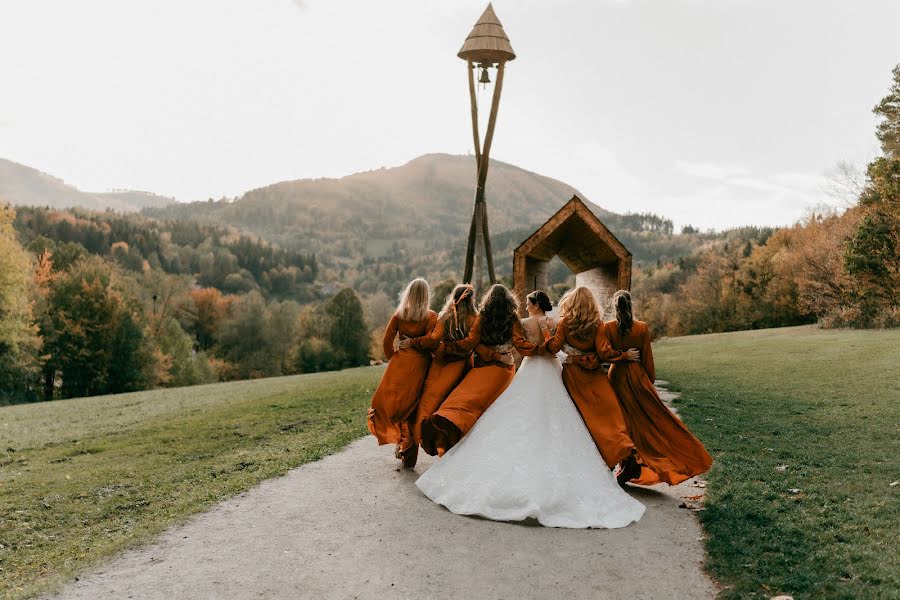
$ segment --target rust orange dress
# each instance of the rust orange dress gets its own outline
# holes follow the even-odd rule
[[[411,341],[412,347],[424,350],[434,350],[434,356],[427,374],[417,408],[412,430],[413,440],[421,445],[427,454],[434,455],[438,452],[433,445],[424,442],[422,436],[422,424],[438,410],[446,398],[460,382],[472,366],[472,348],[465,343],[458,345],[453,344],[456,340],[447,340],[445,323],[439,321],[431,334]],[[469,335],[471,335],[478,316],[470,315],[467,320]]]
[[[654,386],[655,372],[649,329],[646,323],[635,320],[628,336],[623,336],[619,333],[617,321],[606,322],[606,331],[609,342],[614,349],[621,350],[637,347],[640,351],[640,362],[614,362],[609,372],[609,378],[620,402],[629,433],[637,448],[642,460],[641,475],[630,482],[642,485],[651,485],[662,482],[675,485],[706,471],[711,467],[712,459],[702,444],[666,406],[659,397]]]
[[[564,319],[559,322],[555,336],[548,341],[547,348],[552,352],[566,351],[573,358],[576,364],[564,364],[562,375],[563,382],[580,413],[594,441],[607,464],[611,469],[630,455],[636,447],[628,433],[625,420],[618,400],[608,377],[600,368],[602,362],[616,362],[625,360],[624,352],[611,349],[605,330],[605,324],[600,323],[591,339],[577,338],[569,334],[567,325]]]
[[[540,346],[529,342],[519,320],[514,323],[511,338],[507,344],[492,346],[481,343],[481,323],[479,318],[473,326],[468,337],[451,345],[456,353],[471,348],[475,349],[474,366],[430,418],[424,421],[422,426],[423,448],[436,448],[435,439],[440,432],[448,445],[443,450],[448,450],[464,436],[487,409],[502,393],[514,378],[515,366],[503,364],[501,354],[508,353],[514,346],[522,355],[529,356],[539,351]]]
[[[402,338],[415,338],[423,336],[431,332],[437,324],[437,314],[430,310],[426,319],[415,322],[402,320],[395,314],[391,319],[386,329],[383,341],[384,354],[389,362],[381,381],[372,398],[371,407],[368,411],[368,429],[378,440],[379,445],[388,444],[400,444],[400,450],[406,450],[413,445],[410,422],[414,419],[417,402],[431,361],[431,351],[412,348],[394,350],[394,340],[398,335]]]

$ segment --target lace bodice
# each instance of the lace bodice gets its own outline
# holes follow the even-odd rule
[[[552,336],[555,334],[557,321],[552,317],[545,315],[535,317],[529,317],[522,320],[523,328],[530,343],[537,344],[542,344],[545,340],[545,332]]]

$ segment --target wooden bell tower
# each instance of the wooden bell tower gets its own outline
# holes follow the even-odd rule
[[[485,187],[489,164],[489,156],[494,134],[506,63],[517,58],[499,20],[490,3],[457,54],[467,62],[472,124],[477,169],[474,206],[467,246],[463,281],[474,285],[477,290],[483,291],[483,263],[485,258],[490,285],[496,283],[496,279],[489,233],[485,194]],[[490,82],[490,69],[496,69],[496,74],[488,123],[483,148],[480,141],[476,92],[476,69],[480,74],[478,83],[486,85]]]

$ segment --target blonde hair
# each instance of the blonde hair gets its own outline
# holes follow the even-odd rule
[[[401,294],[396,312],[399,318],[406,321],[422,321],[427,317],[430,303],[430,290],[429,285],[425,279],[417,278],[412,281],[406,286]]]
[[[602,321],[602,310],[590,289],[582,286],[574,288],[565,294],[559,302],[560,316],[561,320],[565,320],[568,330],[574,338],[589,339],[595,334],[597,328]]]

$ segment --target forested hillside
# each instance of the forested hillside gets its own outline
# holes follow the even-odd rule
[[[305,301],[313,300],[316,292],[311,285],[316,278],[318,269],[315,256],[281,248],[264,241],[244,235],[233,228],[205,225],[190,221],[166,221],[109,212],[97,213],[82,210],[60,211],[41,208],[24,207],[17,209],[15,227],[23,244],[36,255],[48,252],[53,255],[56,269],[65,268],[83,256],[91,254],[111,259],[125,269],[136,272],[156,270],[169,274],[190,276],[198,286],[216,288],[225,293],[244,293],[257,290],[267,297]]]
[[[343,282],[364,293],[384,292],[393,295],[410,276],[420,275],[435,280],[457,277],[462,265],[471,216],[474,179],[474,158],[432,153],[395,168],[374,170],[337,179],[312,179],[284,182],[253,190],[236,199],[178,204],[145,211],[149,216],[230,225],[293,249],[315,253],[320,262],[323,281]],[[569,185],[499,161],[492,161],[488,191],[488,211],[498,276],[507,278],[512,272],[512,250],[579,191]],[[619,215],[592,204],[592,208],[633,253],[637,262],[653,262],[686,256],[704,244],[708,236],[696,234],[675,234],[671,220],[652,214]],[[557,263],[555,270],[562,278],[567,273]]]

